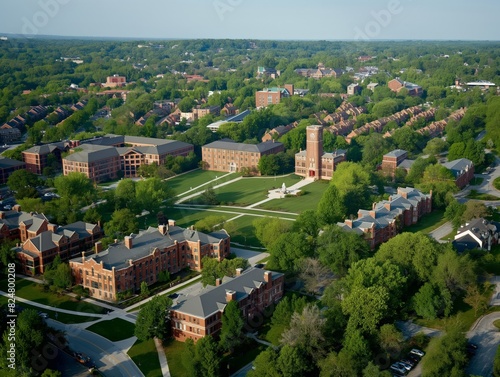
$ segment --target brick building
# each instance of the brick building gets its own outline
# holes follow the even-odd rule
[[[84,174],[90,179],[95,182],[100,182],[115,179],[117,178],[121,167],[120,162],[120,156],[116,148],[87,144],[80,146],[81,151],[75,152],[67,156],[62,160],[63,166],[63,174],[67,175],[73,172],[79,172]]]
[[[123,242],[110,245],[108,249],[103,251],[99,241],[95,246],[95,253],[70,260],[70,266],[76,283],[90,290],[90,295],[95,298],[107,301],[117,301],[119,293],[139,291],[142,281],[150,285],[158,281],[161,272],[167,271],[171,274],[177,273],[186,267],[200,272],[202,268],[201,259],[206,256],[214,258],[220,261],[229,256],[230,252],[230,238],[225,230],[206,234],[190,229],[184,229],[175,225],[175,221],[169,220],[168,224],[150,228],[137,234],[126,236]]]
[[[251,144],[237,143],[229,139],[225,139],[208,144],[202,147],[202,153],[203,169],[207,170],[237,172],[247,168],[254,172],[258,171],[258,164],[261,157],[265,155],[275,154],[284,151],[284,147],[282,143],[270,141],[257,144]]]
[[[195,342],[206,335],[215,336],[219,333],[221,326],[221,318],[227,304],[231,301],[237,301],[243,317],[247,322],[251,322],[256,316],[270,306],[275,304],[282,298],[284,291],[284,274],[256,268],[250,268],[244,271],[238,269],[235,278],[225,277],[222,282],[219,278],[215,286],[209,286],[197,296],[180,296],[171,308],[171,315],[172,333],[175,339],[181,341],[191,339]]]
[[[474,178],[474,172],[475,170],[473,162],[464,158],[459,159],[455,160],[442,164],[445,167],[450,170],[454,177],[456,185],[461,189],[468,185],[470,181]]]
[[[429,194],[425,194],[413,188],[398,188],[397,195],[391,197],[387,200],[376,203],[374,203],[371,210],[358,210],[358,219],[352,220],[346,220],[342,223],[337,224],[345,230],[354,231],[363,236],[370,245],[372,250],[380,244],[389,240],[401,232],[404,227],[417,223],[422,216],[432,211],[432,192]]]
[[[407,159],[408,153],[404,150],[398,149],[390,152],[384,155],[381,166],[382,171],[387,175],[394,177],[397,168],[404,169],[408,171],[411,167],[414,161]]]
[[[294,92],[294,85],[286,85],[282,89],[281,87],[267,88],[261,91],[257,91],[255,95],[256,108],[261,108],[266,107],[270,105],[280,103],[282,98],[286,98],[292,96]]]
[[[43,274],[47,266],[51,264],[57,255],[64,261],[79,255],[83,252],[93,248],[94,244],[103,237],[103,232],[99,225],[87,223],[81,221],[61,227],[53,224],[47,224],[47,230],[39,233],[35,236],[27,239],[21,246],[16,248],[16,257],[20,265],[21,272],[27,275],[32,275]]]
[[[308,126],[306,132],[307,138],[306,149],[305,151],[301,151],[295,155],[295,174],[308,178],[330,180],[338,164],[346,160],[346,152],[342,150],[337,150],[331,153],[323,153],[323,127],[317,125],[315,126]]]
[[[63,142],[54,143],[36,146],[32,147],[22,152],[23,160],[26,165],[26,170],[27,170],[35,174],[40,175],[43,173],[43,169],[48,165],[48,161],[52,158],[54,162],[61,163],[62,161],[62,153],[70,149],[70,144]]]
[[[108,76],[106,79],[106,83],[103,84],[104,87],[114,88],[117,87],[122,87],[126,85],[127,84],[126,79],[126,77],[117,75],[116,74],[112,76]]]
[[[14,171],[27,168],[25,163],[20,161],[2,157],[0,157],[0,184],[6,184],[8,178]]]
[[[388,82],[388,86],[391,91],[398,93],[403,89],[407,89],[409,95],[418,96],[420,96],[423,92],[422,87],[416,84],[409,82],[404,81],[398,78],[396,78]]]

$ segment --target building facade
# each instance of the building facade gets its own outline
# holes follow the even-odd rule
[[[442,165],[448,169],[453,175],[455,179],[455,183],[461,190],[468,185],[470,181],[474,178],[474,174],[475,170],[474,165],[472,161],[464,158],[459,159],[455,160],[442,164]]]
[[[266,107],[270,105],[277,104],[281,102],[282,98],[286,98],[292,96],[294,92],[294,85],[286,85],[282,89],[281,87],[267,88],[261,91],[257,91],[255,95],[256,108],[262,108]]]
[[[20,161],[7,158],[0,157],[0,184],[6,184],[9,177],[13,172],[17,170],[26,169],[26,165],[25,163]]]
[[[177,341],[185,341],[189,339],[196,341],[205,336],[217,336],[221,328],[221,321],[226,305],[231,301],[237,301],[243,317],[247,323],[257,322],[256,318],[267,308],[275,304],[282,298],[284,291],[284,274],[256,268],[250,268],[244,271],[238,269],[234,278],[225,278],[216,282],[216,286],[210,286],[197,296],[180,296],[171,308],[171,316],[172,334]]]
[[[331,153],[323,153],[323,127],[318,125],[315,126],[308,126],[306,132],[307,138],[305,151],[301,151],[295,155],[295,174],[308,178],[315,179],[322,179],[329,180],[331,179],[336,168],[341,162],[345,161],[346,155],[345,151],[341,150],[338,150]]]
[[[265,142],[258,144],[251,144],[237,143],[229,139],[225,139],[208,144],[202,147],[202,153],[203,169],[207,170],[237,172],[248,168],[252,172],[258,173],[258,164],[262,156],[266,155],[275,154],[284,151],[284,147],[282,143],[271,141]]]
[[[126,77],[117,75],[115,73],[115,75],[107,77],[106,79],[106,83],[103,84],[104,87],[114,88],[117,87],[122,87],[126,85],[127,84],[126,79]]]
[[[95,244],[95,253],[70,260],[70,266],[76,283],[90,290],[90,295],[95,298],[107,301],[116,301],[120,299],[120,294],[127,292],[135,292],[140,290],[141,283],[145,282],[150,285],[158,281],[162,272],[177,273],[186,267],[201,272],[203,257],[207,256],[221,261],[230,255],[230,238],[225,230],[206,234],[190,229],[184,229],[175,225],[175,221],[169,220],[168,224],[160,225],[156,228],[151,227],[137,234],[126,236],[123,242],[110,245],[108,249],[103,251],[100,242]]]
[[[379,245],[389,240],[401,232],[403,228],[418,223],[421,217],[432,211],[432,192],[429,194],[425,194],[413,188],[398,188],[397,195],[389,197],[389,200],[374,203],[371,210],[359,210],[357,219],[353,220],[349,219],[337,224],[345,230],[354,231],[363,236],[373,250]]]

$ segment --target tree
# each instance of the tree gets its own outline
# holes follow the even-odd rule
[[[426,154],[433,155],[431,156],[436,156],[443,152],[448,148],[448,144],[443,139],[439,138],[433,138],[428,141],[423,151]]]
[[[388,313],[389,292],[383,286],[372,286],[370,287],[355,287],[345,298],[342,303],[342,309],[345,314],[349,315],[348,328],[360,329],[363,333],[374,334],[380,321],[386,317]]]
[[[370,361],[367,366],[363,369],[362,376],[365,377],[391,377],[391,373],[387,370],[381,371],[380,368],[371,361]]]
[[[135,213],[137,205],[136,196],[137,198],[136,191],[136,182],[131,179],[122,179],[118,184],[115,190],[115,196],[117,208],[128,208]]]
[[[30,198],[34,198],[38,196],[36,188],[40,183],[38,176],[24,169],[14,171],[7,180],[7,185],[11,191],[15,192],[16,199]]]
[[[212,216],[208,216],[196,222],[194,226],[195,229],[201,232],[208,233],[218,230],[223,228],[225,221],[225,217],[221,216],[213,215]]]
[[[318,204],[317,211],[317,216],[320,223],[324,225],[331,224],[335,224],[343,220],[346,216],[346,209],[344,205],[344,199],[335,185],[329,185],[325,192],[323,194]]]
[[[403,334],[392,324],[385,324],[380,327],[379,336],[379,344],[381,349],[387,354],[393,354],[401,352],[404,340]]]
[[[268,348],[259,354],[256,358],[253,363],[254,369],[249,371],[247,375],[249,377],[282,377],[282,375],[278,368],[277,360],[279,356],[279,351],[272,347],[268,347]]]
[[[279,355],[280,356],[276,359],[278,368],[283,376],[296,377],[301,377],[309,374],[314,364],[311,363],[309,358],[304,354],[303,350],[299,347],[295,347],[287,345],[284,345],[281,349]]]
[[[444,253],[438,256],[437,266],[435,268],[433,272],[432,281],[440,287],[448,289],[454,296],[466,290],[468,286],[476,282],[477,276],[477,263],[470,258],[469,255],[458,255],[451,246],[446,249]]]
[[[285,271],[292,271],[297,267],[300,260],[312,254],[310,246],[306,238],[303,234],[291,232],[292,233],[284,233],[279,235],[273,243],[269,246],[268,250],[270,254],[270,259],[268,263],[272,266]]]
[[[416,313],[423,318],[431,320],[436,318],[443,310],[443,303],[439,293],[439,289],[435,288],[431,283],[425,283],[413,297],[413,307]]]
[[[211,187],[207,187],[204,192],[200,195],[200,201],[202,204],[213,205],[219,205],[220,203],[219,199],[218,199],[214,189]]]
[[[367,242],[356,233],[343,231],[338,225],[331,225],[326,227],[318,238],[318,246],[317,251],[320,261],[331,269],[331,271],[340,276],[344,276],[352,264],[367,257],[369,253],[369,246]]]
[[[344,204],[347,214],[357,214],[359,208],[364,208],[372,205],[369,188],[371,184],[371,178],[370,173],[359,164],[351,162],[344,162],[338,166],[338,167],[329,184],[336,186],[340,194],[344,200]]]
[[[9,239],[4,239],[1,244],[0,247],[0,266],[1,270],[0,271],[3,272],[7,270],[10,263],[15,263],[16,259],[16,250],[15,252],[16,241],[8,240]]]
[[[304,287],[306,291],[312,294],[316,294],[321,292],[327,285],[329,285],[333,277],[331,271],[326,267],[321,264],[319,260],[312,258],[306,258],[299,262],[299,277],[304,283]]]
[[[291,222],[274,217],[263,217],[257,219],[252,222],[253,227],[255,228],[255,234],[257,238],[266,248],[270,247],[272,243],[276,241],[276,237],[277,235],[289,232],[291,230],[292,226]]]
[[[168,334],[170,329],[170,325],[169,321],[170,317],[170,308],[172,304],[172,300],[164,294],[160,296],[155,296],[140,309],[137,317],[135,331],[135,335],[139,339],[144,341],[156,337],[163,340]]]
[[[396,130],[392,136],[392,138],[397,148],[405,150],[409,152],[412,152],[418,149],[423,140],[423,136],[419,133],[415,132],[414,130],[409,127],[403,127]]]
[[[135,216],[128,208],[124,208],[113,212],[112,216],[110,221],[104,224],[104,230],[106,235],[110,237],[121,236],[130,234],[136,232],[138,229],[138,224]]]
[[[289,328],[283,332],[281,339],[281,343],[286,346],[301,348],[309,357],[313,357],[317,361],[324,353],[325,341],[324,330],[325,320],[322,316],[318,307],[314,305],[307,305],[302,311],[301,313],[296,312],[292,315]]]
[[[477,218],[483,218],[487,216],[488,216],[488,210],[484,204],[480,202],[476,201],[468,201],[465,205],[465,209],[462,215],[461,220],[462,225],[463,223],[471,220]]]
[[[334,352],[329,353],[327,357],[319,362],[320,371],[320,377],[348,377],[357,376],[358,372],[356,363],[352,355],[344,350],[341,350],[338,354]]]
[[[174,192],[169,186],[167,182],[157,178],[147,178],[149,179],[138,181],[136,184],[136,202],[140,209],[145,209],[151,212],[155,210],[166,202],[167,206],[172,200],[174,196]]]
[[[464,302],[471,306],[474,310],[476,317],[483,314],[487,310],[488,306],[488,298],[486,298],[481,290],[477,284],[472,284],[467,287],[466,291],[466,295],[464,299]]]
[[[42,373],[41,377],[62,377],[62,373],[59,371],[57,370],[47,369]]]
[[[417,187],[424,192],[430,192],[432,189],[433,197],[432,195],[433,207],[439,208],[443,208],[447,205],[446,197],[449,192],[454,193],[458,191],[458,187],[456,186],[454,177],[450,170],[443,166],[438,164],[427,166],[424,172],[423,178],[421,182]]]
[[[301,213],[297,218],[293,226],[293,230],[304,234],[308,237],[312,244],[314,244],[319,233],[320,229],[320,224],[316,215],[316,211],[312,210],[306,210]]]
[[[148,284],[144,281],[142,281],[140,286],[141,296],[145,296],[146,298],[149,294],[149,289]]]
[[[500,377],[500,346],[498,346],[496,351],[495,354],[493,368],[493,376],[496,377]]]
[[[422,361],[422,376],[425,377],[451,376],[456,377],[465,377],[465,368],[468,360],[466,350],[466,345],[467,341],[463,333],[457,327],[449,330],[443,336],[432,339],[427,350],[427,353]]]
[[[220,375],[219,370],[219,358],[217,354],[217,346],[212,336],[208,335],[198,340],[196,347],[196,359],[199,363],[199,371],[201,376],[206,377],[217,377]]]
[[[96,192],[93,182],[84,174],[79,172],[71,172],[71,173],[57,177],[54,181],[54,186],[61,197],[67,197],[75,203],[85,202],[90,203],[94,197]]]
[[[215,285],[217,277],[221,279],[226,276],[233,277],[236,273],[236,269],[240,268],[244,269],[248,267],[248,260],[241,258],[225,259],[220,262],[219,263],[217,259],[206,256],[202,260],[202,279],[201,279],[203,286],[210,285]]]
[[[271,176],[277,174],[278,174],[279,170],[280,170],[279,161],[277,156],[273,154],[269,155],[263,155],[260,159],[258,163],[258,168],[261,174],[262,175],[266,175]]]
[[[235,347],[241,344],[244,338],[243,330],[244,328],[244,321],[242,314],[236,301],[232,299],[226,306],[223,313],[221,321],[222,323],[219,343],[221,348],[232,353]]]

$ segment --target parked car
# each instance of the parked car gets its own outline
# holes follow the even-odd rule
[[[415,349],[415,348],[411,350],[410,353],[414,354],[420,357],[422,357],[426,354],[424,352],[418,349]]]
[[[390,371],[395,374],[399,376],[406,376],[407,372],[407,370],[403,367],[398,364],[400,363],[395,363],[390,366]]]
[[[43,318],[46,319],[48,318],[48,314],[43,312],[38,312],[38,315]]]
[[[411,370],[417,363],[416,362],[410,359],[406,358],[399,361],[410,366]]]
[[[400,361],[396,363],[408,371],[410,371],[412,368],[413,367],[409,364],[401,360]]]

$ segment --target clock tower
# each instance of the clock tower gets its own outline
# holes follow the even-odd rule
[[[317,179],[321,179],[321,167],[323,152],[323,127],[318,125],[308,126],[307,129],[306,160],[306,177]]]

